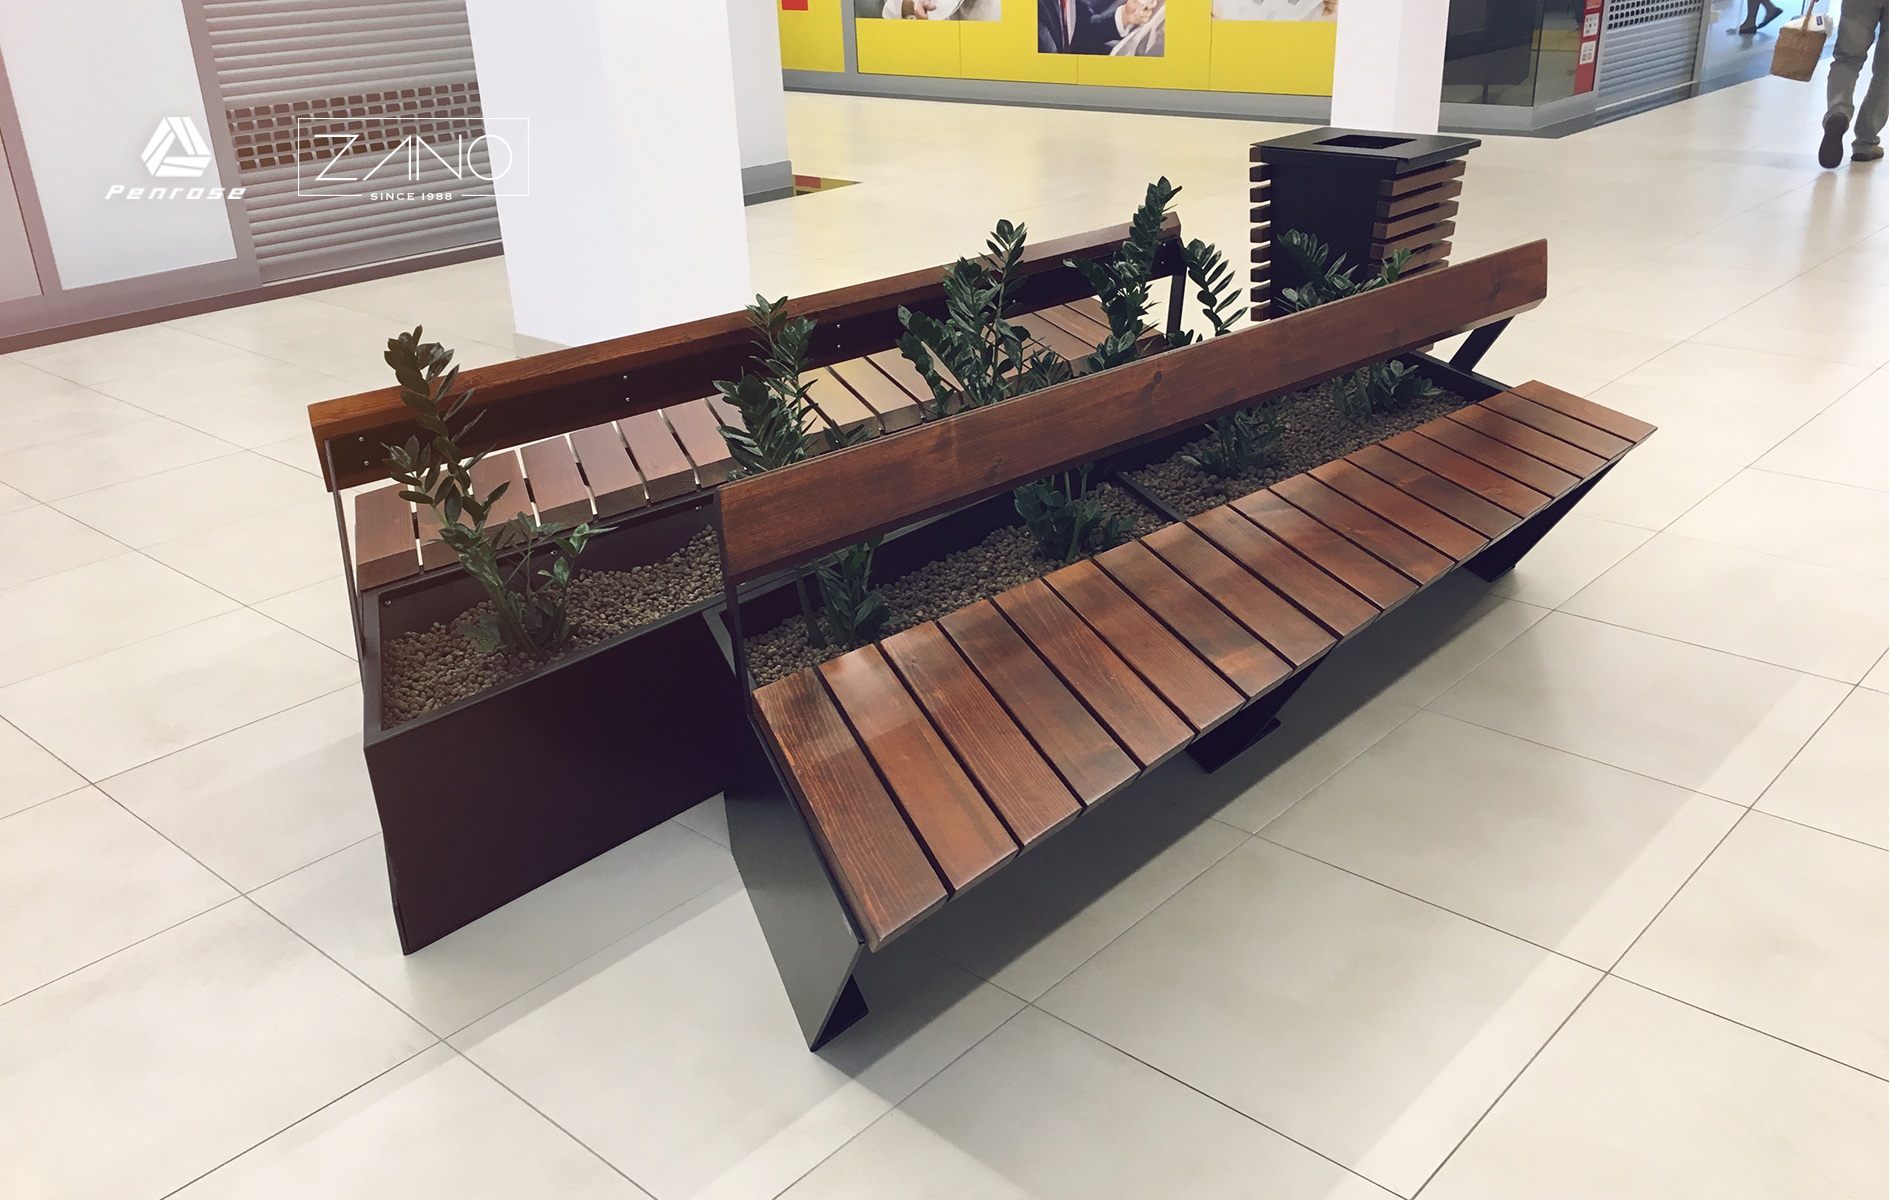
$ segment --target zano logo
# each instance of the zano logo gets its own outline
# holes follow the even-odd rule
[[[141,156],[150,174],[155,177],[176,177],[201,178],[212,161],[213,151],[189,116],[162,118]]]

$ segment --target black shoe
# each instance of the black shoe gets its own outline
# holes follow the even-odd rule
[[[1850,123],[1849,117],[1841,112],[1829,112],[1823,120],[1823,134],[1818,153],[1818,161],[1821,167],[1832,168],[1839,166],[1843,158],[1843,139]]]
[[[1754,32],[1765,27],[1782,15],[1783,9],[1766,1],[1763,6],[1771,10],[1756,26]]]

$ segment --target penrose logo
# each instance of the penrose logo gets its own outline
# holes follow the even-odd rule
[[[174,116],[161,119],[141,157],[153,177],[201,178],[212,161],[213,151],[189,116]]]

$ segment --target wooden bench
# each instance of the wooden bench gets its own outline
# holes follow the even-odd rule
[[[754,350],[744,314],[735,313],[670,329],[463,372],[462,381],[478,389],[466,415],[483,412],[474,447],[489,453],[477,481],[484,488],[508,479],[507,506],[570,524],[604,521],[721,485],[734,466],[717,426],[740,426],[739,414],[712,394],[714,380],[739,378]],[[895,347],[900,306],[943,317],[942,267],[794,300],[789,310],[819,322],[807,377],[814,406],[837,425],[889,433],[916,425],[933,398],[926,382]],[[310,406],[311,425],[330,489],[366,487],[352,495],[343,534],[356,588],[363,591],[457,564],[455,555],[439,538],[430,514],[399,497],[399,486],[386,483],[383,445],[401,443],[414,431],[395,386]],[[1061,266],[1066,258],[1111,255],[1127,235],[1127,225],[1043,243],[1026,250],[1014,320],[1033,342],[1079,364],[1108,333],[1108,318],[1077,272]],[[1170,215],[1157,270],[1181,278],[1179,221]],[[1167,328],[1178,328],[1185,287],[1173,288]]]
[[[851,969],[862,951],[875,951],[1043,839],[1183,749],[1214,770],[1277,725],[1276,713],[1330,650],[1460,565],[1491,579],[1512,567],[1652,426],[1543,384],[1528,383],[1037,580],[753,691],[747,707],[758,741],[727,795],[733,849],[810,1046],[818,1046],[865,1012]],[[1533,307],[1546,293],[1546,247],[1539,242],[1330,305],[724,488],[718,498],[727,576],[731,585],[1134,444]],[[737,680],[746,679],[736,624]]]

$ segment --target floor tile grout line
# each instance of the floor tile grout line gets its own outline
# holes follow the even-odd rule
[[[4,1011],[7,1006],[118,956],[142,944],[236,902],[247,898],[237,892],[207,907],[151,932],[79,966],[74,967],[21,992],[0,1001],[0,1011]]]
[[[1717,1011],[1697,1002],[1666,992],[1633,978],[1610,971],[1608,977],[1684,1006],[1702,1014],[1731,1024],[1773,1041],[1814,1056],[1877,1081],[1890,1083],[1890,1078],[1854,1064],[1761,1027]]]
[[[1668,633],[1659,633],[1614,620],[1564,609],[1556,609],[1559,614],[1572,618],[1589,621],[1595,624],[1625,631],[1707,651],[1748,662],[1791,672],[1797,675],[1820,679],[1850,687],[1855,686],[1853,682],[1841,675],[1832,674],[1762,658],[1717,646],[1676,637]],[[1877,583],[1890,586],[1890,580],[1877,579]],[[1609,573],[1622,564],[1618,563],[1609,568]],[[1599,582],[1601,577],[1594,582]]]
[[[1639,931],[1604,970],[1607,974],[1613,975],[1641,941],[1697,876],[1714,857],[1752,812],[1751,806],[1747,806],[1674,890],[1652,915]]]
[[[651,1200],[655,1200],[656,1192],[645,1187],[598,1150],[528,1099],[482,1064],[443,1038],[439,1044],[446,1046],[450,1052],[476,1070],[579,1147]]]

